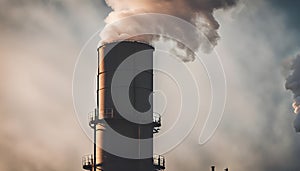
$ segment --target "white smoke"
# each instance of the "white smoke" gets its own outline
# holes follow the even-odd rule
[[[195,59],[191,53],[191,50],[194,51],[200,49],[205,52],[210,52],[217,43],[217,42],[220,37],[218,33],[219,24],[214,17],[213,12],[218,9],[225,9],[236,5],[238,0],[162,0],[106,0],[106,2],[113,10],[105,20],[108,28],[104,29],[101,33],[101,44],[103,44],[126,39],[151,43],[159,38],[159,36],[155,35],[134,36],[137,30],[155,30],[155,32],[168,34],[171,30],[173,33],[176,29],[176,34],[186,39],[193,41],[194,47],[190,50],[186,47],[182,46],[182,44],[178,42],[175,44],[176,48],[172,48],[171,52],[178,54],[176,50],[184,50],[184,57],[180,55],[184,61],[189,61]],[[162,22],[152,18],[147,19],[147,21],[137,21],[136,19],[128,20],[125,22],[110,26],[110,24],[114,23],[123,18],[141,14],[146,14],[149,13],[156,13],[165,14],[177,17],[191,23],[198,28],[201,33],[191,33],[181,28],[175,28],[167,22]],[[202,34],[205,36],[200,40],[193,40],[193,34]]]
[[[290,90],[293,92],[294,96],[294,101],[292,105],[294,109],[294,113],[298,115],[297,116],[294,122],[294,127],[296,131],[296,132],[300,132],[300,54],[298,54],[294,60],[290,68],[291,69],[291,73],[290,74],[286,80],[286,86],[285,84],[286,89]]]

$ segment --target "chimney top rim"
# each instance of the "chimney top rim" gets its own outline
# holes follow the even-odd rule
[[[99,46],[98,49],[100,49],[108,45],[116,44],[123,43],[135,43],[147,45],[151,47],[153,49],[155,48],[150,44],[146,42],[142,41],[130,40],[124,40],[122,41],[115,41],[107,43],[105,43]]]

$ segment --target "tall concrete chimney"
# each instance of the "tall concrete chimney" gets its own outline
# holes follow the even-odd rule
[[[211,171],[215,171],[215,166],[211,166]]]
[[[157,156],[153,157],[153,134],[158,132],[160,125],[160,116],[153,116],[153,110],[152,105],[154,101],[148,97],[153,93],[153,54],[154,48],[147,44],[139,42],[122,41],[106,44],[102,46],[98,49],[98,65],[97,88],[97,108],[92,116],[90,116],[90,125],[94,130],[94,156],[83,157],[83,168],[87,170],[100,171],[148,171],[163,170],[165,167],[165,159],[161,156]],[[132,107],[137,111],[142,113],[145,112],[147,116],[140,116],[147,122],[143,123],[136,123],[127,119],[126,113],[128,113]],[[128,146],[123,141],[115,141],[111,139],[111,135],[106,131],[107,126],[122,136],[137,140]],[[131,81],[129,87],[125,85],[112,85],[113,78],[117,72],[125,73],[125,78],[122,79]],[[129,111],[120,111],[119,112],[112,95],[113,92],[115,98],[120,98],[125,95],[129,97],[129,103],[123,103],[120,105],[129,104],[132,106],[123,106],[124,109]],[[107,151],[105,147],[112,149],[120,149],[119,151],[123,153],[126,152],[137,154],[137,158],[131,158],[124,156],[120,156]],[[137,68],[142,66],[150,69],[141,72],[136,75],[133,80],[130,80],[132,75]],[[127,60],[134,55],[137,55],[144,60]],[[145,151],[150,154],[148,157],[138,156]],[[123,69],[120,65],[127,62],[127,66]],[[140,142],[145,139],[150,140],[145,143]]]

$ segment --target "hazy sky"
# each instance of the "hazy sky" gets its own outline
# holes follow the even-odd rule
[[[81,156],[92,152],[92,144],[78,122],[73,106],[72,93],[72,79],[77,56],[81,48],[93,33],[104,27],[104,19],[110,10],[102,0],[67,0],[63,1],[53,0],[0,0],[0,7],[0,113],[0,170],[19,170],[24,171],[45,170],[49,171],[68,170],[81,170]],[[204,116],[200,115],[198,124],[193,131],[184,142],[165,155],[167,159],[167,171],[176,171],[185,170],[189,171],[206,170],[213,164],[217,166],[218,170],[228,167],[232,170],[281,171],[298,171],[300,167],[300,135],[294,132],[292,124],[294,117],[291,106],[291,94],[284,90],[284,77],[282,73],[282,61],[286,58],[293,56],[299,51],[300,38],[299,34],[300,28],[298,20],[299,13],[299,2],[291,0],[287,1],[273,0],[266,1],[254,0],[240,2],[237,7],[226,11],[217,11],[215,15],[220,24],[219,33],[221,37],[215,49],[222,59],[227,79],[228,89],[228,95],[223,119],[213,138],[203,146],[198,145],[199,130],[202,125]],[[194,67],[194,63],[189,63],[193,72],[199,77],[199,82],[203,84],[201,92],[209,91],[208,80],[203,73],[203,68]],[[169,99],[169,104],[162,131],[172,124],[172,115],[171,111],[175,109]],[[95,62],[96,56],[97,39],[90,43],[91,52],[85,56]],[[83,112],[93,111],[92,106],[87,106]],[[203,102],[203,114],[206,110],[207,102]],[[162,88],[172,87],[164,84]],[[206,101],[205,96],[204,92],[202,100]]]

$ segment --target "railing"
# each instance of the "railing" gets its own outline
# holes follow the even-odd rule
[[[154,129],[153,127],[153,133],[158,133],[160,129],[159,127],[161,126],[161,118],[160,114],[156,113],[153,113],[153,125]]]
[[[82,157],[82,165],[83,169],[87,170],[91,170],[93,166],[93,162],[94,164],[93,159],[93,155],[89,154],[91,155],[86,155]]]
[[[97,124],[100,123],[101,125],[102,121],[101,123],[102,119],[109,119],[110,119],[114,118],[114,114],[113,109],[109,108],[107,109],[105,109],[98,112],[100,113],[96,113],[99,111],[96,110],[92,112],[89,113],[88,116],[89,123],[90,127],[94,128],[96,123]],[[101,116],[102,118],[101,120]]]
[[[155,125],[160,125],[157,127],[161,126],[161,118],[160,114],[156,113],[153,113],[153,123],[157,124]]]
[[[153,164],[155,168],[157,171],[160,170],[164,170],[165,168],[165,158],[163,156],[159,155],[154,155],[153,158]]]
[[[96,110],[92,112],[91,111],[88,115],[88,118],[89,122],[95,121],[96,119],[97,113],[96,115]]]

